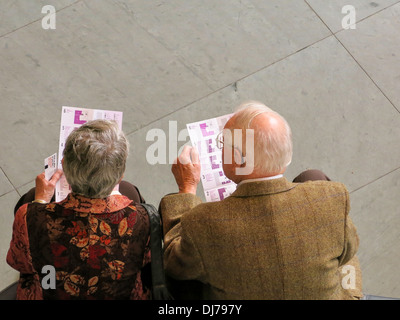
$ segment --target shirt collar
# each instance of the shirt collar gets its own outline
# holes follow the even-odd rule
[[[229,197],[237,197],[239,198],[257,196],[262,196],[280,193],[289,191],[296,187],[299,184],[289,182],[284,176],[280,178],[270,179],[257,179],[257,181],[253,181],[245,180],[250,183],[244,183],[237,187],[237,189]]]
[[[282,178],[283,176],[283,174],[278,174],[280,175],[275,175],[275,176],[259,178],[249,179],[243,180],[237,184],[237,188],[238,187],[243,184],[246,183],[260,181],[272,180]]]

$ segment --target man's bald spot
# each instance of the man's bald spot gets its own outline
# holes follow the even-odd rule
[[[269,131],[276,131],[285,130],[285,123],[283,119],[277,113],[273,112],[267,112],[261,113],[255,116],[251,121],[249,125],[249,129],[252,129],[266,132]],[[241,129],[240,126],[237,126],[236,123],[237,114],[234,114],[227,122],[224,128],[232,130],[237,129]]]
[[[281,117],[277,114],[273,112],[266,112],[258,115],[254,118],[253,118],[251,122],[250,127],[251,128],[258,131],[262,131],[266,132],[277,131],[277,132],[286,130],[285,125],[285,123]]]

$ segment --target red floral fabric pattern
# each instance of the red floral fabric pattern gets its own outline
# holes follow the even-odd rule
[[[150,270],[150,226],[147,213],[144,208],[121,195],[113,195],[105,199],[90,199],[71,193],[63,202],[44,205],[34,203],[22,206],[16,214],[13,229],[13,235],[6,261],[21,274],[16,299],[150,299],[149,283],[144,283],[144,274]],[[56,289],[42,289],[41,282],[46,274],[41,274],[42,266],[52,265],[56,271]]]

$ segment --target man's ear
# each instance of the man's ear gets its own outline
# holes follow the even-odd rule
[[[234,150],[234,163],[239,166],[245,165],[244,164],[245,162],[240,151],[236,148],[232,149]]]

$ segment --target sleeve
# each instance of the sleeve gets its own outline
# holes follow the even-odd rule
[[[190,194],[177,194],[165,196],[161,201],[160,208],[163,221],[164,237],[164,267],[168,275],[178,280],[201,280],[206,272],[198,249],[190,236],[190,226],[186,225],[181,221],[183,216],[187,214],[195,207],[201,203],[200,197]]]
[[[350,205],[349,194],[346,188],[346,194],[345,199],[346,203],[344,241],[344,250],[341,257],[339,259],[339,273],[342,287],[344,288],[347,295],[353,299],[360,299],[363,297],[362,272],[358,258],[356,254],[359,247],[359,239],[356,228],[349,214],[350,210]]]
[[[16,213],[13,225],[13,229],[12,238],[10,243],[10,247],[7,254],[7,263],[13,268],[23,274],[32,274],[36,273],[33,267],[30,252],[28,232],[27,228],[26,219],[27,209],[28,205],[26,204],[20,207]]]
[[[12,237],[6,260],[11,267],[20,272],[20,277],[17,289],[17,300],[43,300],[41,285],[40,287],[39,277],[33,266],[30,251],[28,232],[26,219],[28,204],[25,204],[18,209],[15,215],[13,226],[13,230]]]
[[[342,254],[339,258],[339,266],[343,266],[348,262],[355,256],[359,246],[359,239],[356,228],[351,219],[349,215],[350,207],[349,193],[345,188],[345,200],[346,204],[345,215],[345,219],[344,242],[344,249]]]

